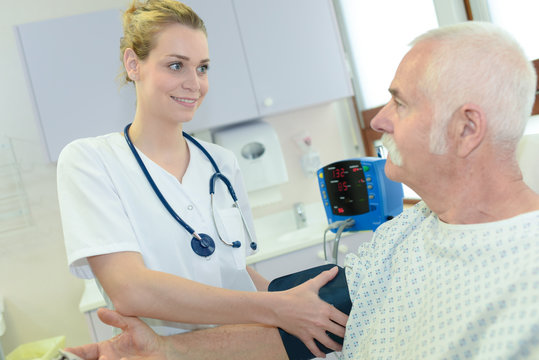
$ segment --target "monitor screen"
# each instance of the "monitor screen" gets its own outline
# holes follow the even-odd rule
[[[323,169],[327,192],[332,211],[334,215],[351,216],[363,214],[369,212],[369,204],[367,188],[367,181],[373,179],[365,179],[363,168],[359,160],[349,160],[335,163]]]

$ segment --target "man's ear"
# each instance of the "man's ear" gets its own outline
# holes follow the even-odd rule
[[[458,114],[457,126],[456,130],[457,152],[458,156],[463,158],[466,157],[474,151],[481,144],[485,137],[487,126],[486,117],[484,112],[481,107],[474,104],[465,104],[459,109]]]
[[[123,62],[124,66],[126,70],[126,72],[129,78],[133,81],[137,81],[139,77],[139,61],[138,57],[132,48],[128,48],[124,51]]]

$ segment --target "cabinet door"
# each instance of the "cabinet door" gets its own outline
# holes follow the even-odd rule
[[[124,126],[133,119],[135,107],[135,94],[132,86],[121,87],[116,80],[121,68],[119,41],[122,31],[120,10],[109,10],[25,24],[16,27],[22,56],[25,62],[30,89],[37,116],[41,125],[50,160],[56,161],[62,148],[74,139],[99,135],[116,131],[122,131]]]
[[[334,100],[352,95],[350,80],[345,64],[342,47],[331,0],[233,0],[250,71],[258,107],[261,115],[273,114]]]
[[[61,150],[67,143],[78,138],[93,136],[122,130],[125,125],[133,119],[136,104],[134,88],[131,84],[121,87],[116,79],[122,67],[119,44],[122,35],[121,10],[115,9],[19,25],[17,31],[22,56],[25,62],[30,90],[44,137],[50,160],[56,161]],[[231,0],[190,0],[189,2],[205,21],[207,25],[211,64],[209,74],[210,90],[193,120],[183,127],[188,131],[195,131],[258,117],[258,113]]]
[[[192,121],[184,125],[185,131],[193,131],[205,129],[231,124],[239,121],[257,118],[258,112],[246,61],[233,7],[232,0],[188,0],[183,2],[188,5],[204,20],[208,35],[208,42],[210,58],[209,83],[209,91],[203,103]]]

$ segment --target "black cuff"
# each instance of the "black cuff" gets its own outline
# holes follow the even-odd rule
[[[338,273],[335,278],[325,285],[319,291],[319,297],[323,300],[331,304],[336,308],[345,314],[349,314],[352,306],[347,285],[344,269],[340,267]],[[337,266],[332,264],[327,264],[280,277],[271,281],[267,291],[280,291],[289,289],[315,277],[322,272]],[[316,357],[308,349],[301,340],[281,329],[278,330],[289,358],[292,360],[298,360],[311,359]],[[314,340],[320,350],[327,354],[333,351]],[[329,337],[342,345],[344,339],[328,332]]]

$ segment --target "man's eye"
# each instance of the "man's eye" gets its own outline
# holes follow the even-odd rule
[[[207,64],[199,66],[197,70],[198,70],[198,72],[203,74],[207,73],[209,69],[209,65]]]
[[[181,70],[182,66],[182,63],[176,62],[178,63],[173,63],[169,65],[169,68],[172,70],[176,70],[174,71]]]

